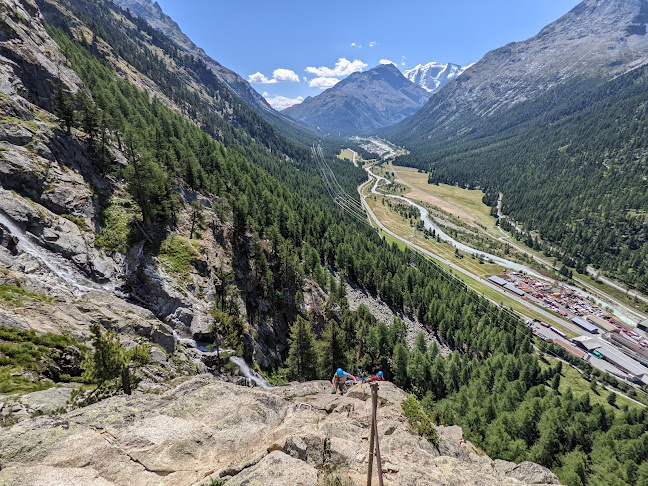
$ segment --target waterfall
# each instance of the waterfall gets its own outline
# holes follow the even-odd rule
[[[242,357],[232,355],[228,359],[239,368],[241,374],[257,386],[266,389],[271,389],[272,387],[266,380],[252,372]],[[212,356],[216,354],[216,350],[210,350],[203,344],[198,343],[196,340],[189,338],[181,338],[175,329],[172,334],[177,342],[186,346],[196,349],[206,356]],[[231,349],[225,349],[219,348],[218,353],[232,353],[235,351]]]
[[[60,279],[76,290],[73,294],[78,295],[98,289],[92,282],[75,271],[71,262],[54,253],[47,250],[34,243],[35,238],[15,224],[14,221],[0,210],[0,224],[6,227],[12,235],[18,239],[17,247],[25,253],[33,257],[38,260]]]
[[[252,372],[243,358],[236,356],[230,356],[230,361],[239,367],[241,373],[247,378],[252,381],[255,385],[265,389],[269,389],[273,388],[266,380],[258,376]]]

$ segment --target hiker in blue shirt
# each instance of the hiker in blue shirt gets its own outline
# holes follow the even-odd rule
[[[339,384],[340,393],[343,393],[343,385],[348,379],[352,379],[356,385],[358,383],[355,377],[349,373],[344,371],[340,368],[338,368],[332,380],[333,389],[332,393],[337,395],[338,391],[338,386]]]

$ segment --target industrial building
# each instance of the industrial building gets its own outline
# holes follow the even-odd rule
[[[609,340],[618,346],[623,347],[632,352],[631,356],[633,356],[636,360],[645,365],[648,365],[648,350],[641,346],[638,342],[623,335],[619,333],[610,333]]]
[[[591,352],[601,347],[603,343],[599,339],[587,336],[579,336],[571,339],[572,342],[590,352]]]
[[[583,319],[579,317],[575,317],[571,319],[572,322],[583,329],[592,334],[598,334],[599,332],[599,328]]]
[[[520,296],[524,296],[525,294],[525,292],[517,288],[514,284],[509,282],[502,286],[504,287],[504,288],[513,292]]]
[[[600,317],[593,315],[589,315],[585,317],[588,322],[596,326],[605,331],[610,332],[618,331],[617,326]]]
[[[617,350],[610,344],[599,338],[587,336],[580,336],[570,340],[576,345],[585,349],[590,353],[595,354],[626,374],[625,378],[635,382],[648,383],[648,369],[636,361]]]
[[[586,359],[588,354],[580,350],[561,339],[556,338],[553,339],[553,343],[565,349],[568,353],[581,359]]]
[[[648,319],[647,319],[638,323],[637,328],[643,331],[648,332]]]
[[[629,375],[630,379],[634,381],[646,383],[648,380],[648,368],[642,366],[637,362],[618,351],[603,347],[596,350],[603,355],[604,359]]]
[[[503,279],[502,278],[495,275],[491,276],[487,279],[494,283],[501,286],[505,286],[508,282],[507,280]]]

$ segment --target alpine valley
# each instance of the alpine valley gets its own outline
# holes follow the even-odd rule
[[[0,0],[0,486],[55,485],[319,486],[400,485],[648,485],[648,375],[645,334],[648,284],[648,143],[645,112],[648,100],[648,0],[586,0],[530,39],[498,48],[470,66],[429,62],[403,72],[391,61],[350,73],[327,90],[279,112],[245,78],[213,59],[232,45],[202,50],[157,3],[146,0]],[[218,19],[237,24],[243,37],[251,18]]]

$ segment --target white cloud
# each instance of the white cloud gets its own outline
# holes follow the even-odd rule
[[[397,64],[388,59],[381,59],[379,62],[379,63],[384,65],[385,64],[392,64],[396,65]]]
[[[401,62],[401,66],[405,66],[407,64],[405,62]]]
[[[256,73],[251,75],[249,75],[248,80],[250,83],[263,84],[268,84],[273,82],[274,81],[268,79],[266,76],[259,72]]]
[[[321,90],[327,89],[337,84],[340,80],[334,77],[318,77],[313,79],[309,83],[309,87],[323,89]]]
[[[307,67],[306,71],[318,77],[322,77],[333,78],[346,76],[354,72],[361,71],[367,66],[367,64],[357,59],[353,61],[350,61],[345,58],[340,58],[332,69],[326,66],[322,66],[318,68],[314,67]]]
[[[300,81],[299,77],[294,71],[287,69],[280,69],[282,68],[274,70],[273,75],[273,79],[279,81],[296,82]]]
[[[355,42],[352,42],[350,46],[352,47],[363,48],[363,46],[362,45]]]
[[[291,106],[298,104],[302,102],[304,98],[301,95],[296,98],[290,98],[278,95],[271,97],[265,92],[263,95],[271,106],[275,109],[279,111],[283,110]]]
[[[369,47],[372,48],[378,45],[378,42],[374,41],[372,41],[369,43]]]
[[[273,71],[273,77],[270,79],[263,74],[259,72],[248,76],[248,80],[250,83],[261,84],[273,84],[279,82],[299,82],[300,80],[298,75],[294,71],[287,69],[280,68]]]

